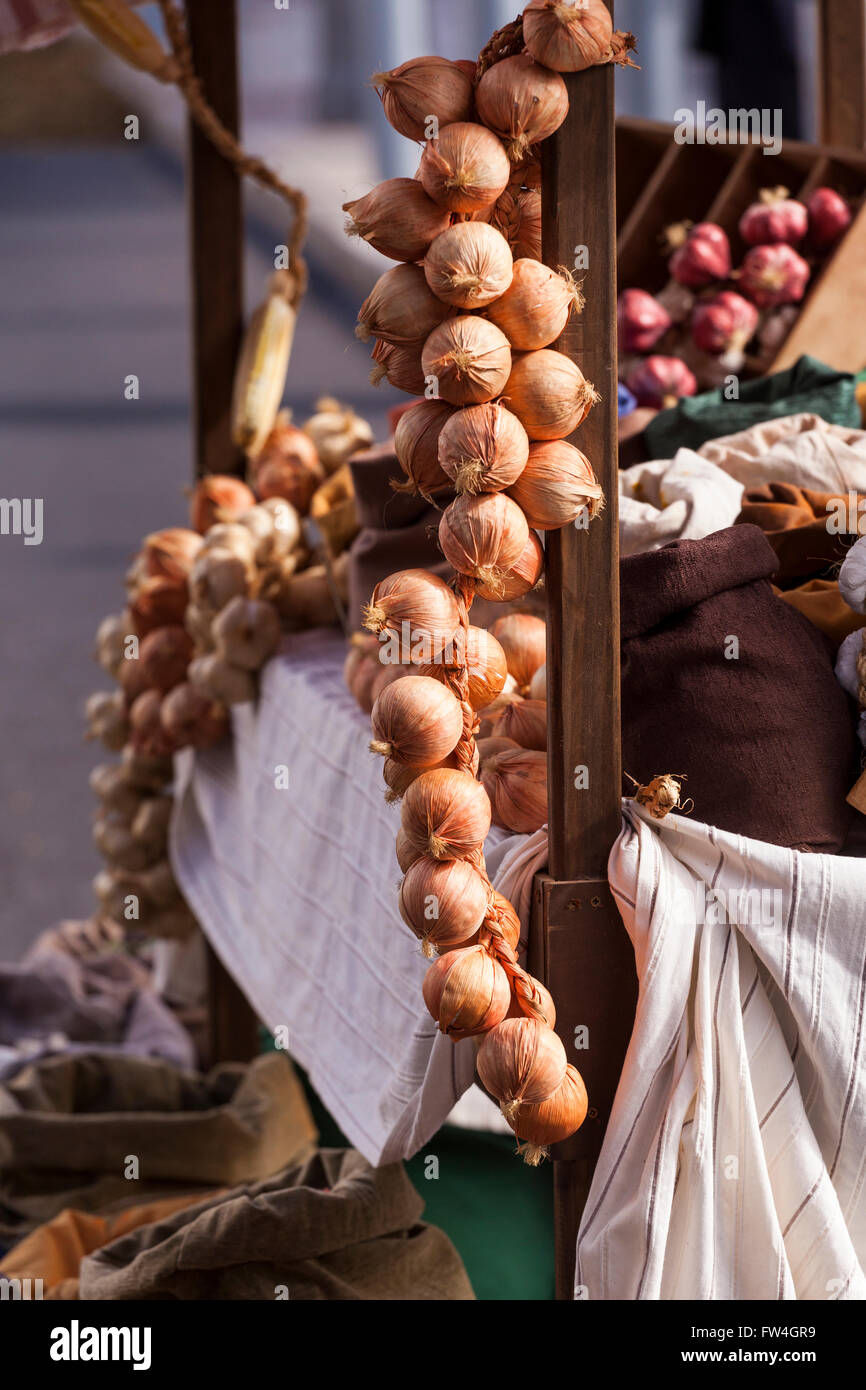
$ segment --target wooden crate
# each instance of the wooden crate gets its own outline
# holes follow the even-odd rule
[[[784,184],[795,198],[804,199],[816,188],[826,184],[848,198],[865,200],[846,235],[809,284],[797,318],[782,347],[773,355],[747,357],[746,375],[782,370],[805,352],[838,369],[857,372],[866,364],[866,154],[853,150],[788,140],[777,156],[764,156],[761,146],[748,144],[706,145],[676,144],[671,125],[622,117],[617,123],[618,281],[620,290],[635,286],[657,294],[668,282],[666,258],[661,249],[662,233],[669,224],[687,219],[719,223],[730,237],[734,267],[741,263],[748,248],[737,231],[740,217],[762,188]]]

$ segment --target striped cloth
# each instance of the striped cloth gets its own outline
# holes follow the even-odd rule
[[[608,863],[611,885],[635,948],[640,987],[637,1018],[605,1141],[581,1222],[576,1280],[579,1295],[599,1299],[863,1299],[866,1295],[866,1032],[866,862],[837,856],[806,855],[725,833],[679,816],[651,824],[632,803],[626,803],[624,828]]]

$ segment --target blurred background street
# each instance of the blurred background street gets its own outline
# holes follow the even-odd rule
[[[184,489],[190,478],[187,258],[183,169],[185,114],[178,94],[127,68],[78,30],[50,48],[0,57],[0,448],[4,498],[44,498],[44,542],[26,547],[21,536],[0,536],[0,575],[4,600],[0,694],[3,739],[0,790],[0,952],[16,959],[39,931],[63,918],[87,917],[93,909],[90,880],[100,864],[90,842],[91,801],[86,779],[100,752],[82,741],[82,705],[89,691],[109,685],[91,658],[93,633],[103,614],[123,607],[122,575],[143,533],[185,521]],[[321,394],[334,394],[370,418],[379,438],[398,393],[370,387],[368,353],[352,334],[358,303],[387,263],[366,247],[343,237],[340,205],[386,175],[414,173],[418,151],[388,129],[366,78],[417,53],[473,57],[494,29],[516,16],[515,0],[292,0],[289,10],[276,10],[272,0],[241,0],[244,141],[311,196],[311,286],[300,319],[286,401],[301,420]],[[719,7],[694,0],[619,0],[616,23],[637,33],[642,71],[617,74],[621,111],[671,121],[678,105],[749,104],[748,93],[725,86],[725,34],[706,20]],[[776,49],[773,70],[787,85],[785,134],[814,138],[814,7],[811,0],[783,0],[791,56]],[[258,300],[285,230],[282,206],[252,190],[248,198],[247,301]],[[132,372],[140,379],[140,400],[124,400],[123,379]],[[140,140],[123,139],[127,114],[140,117]],[[751,1],[724,7],[729,18],[762,7]],[[156,6],[141,9],[158,28]]]

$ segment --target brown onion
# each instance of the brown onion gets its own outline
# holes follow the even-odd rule
[[[409,842],[402,827],[398,831],[395,846],[395,854],[401,871],[404,875],[414,862],[422,857],[423,851],[416,848]]]
[[[419,169],[419,178],[426,192],[439,206],[458,213],[474,213],[495,203],[509,182],[511,171],[508,157],[499,139],[486,126],[467,122],[457,122],[442,128],[438,137],[426,142]]]
[[[531,444],[527,464],[519,479],[509,490],[509,495],[519,504],[532,528],[546,530],[558,529],[574,521],[586,509],[590,518],[597,515],[603,504],[603,493],[589,462],[579,450],[562,439]]]
[[[428,285],[423,268],[416,264],[398,264],[381,276],[362,305],[358,315],[358,325],[354,333],[360,340],[367,341],[372,335],[383,342],[408,344],[428,336],[450,311],[436,296]]]
[[[526,432],[517,417],[499,402],[489,402],[478,405],[469,406],[455,413],[444,424],[439,436],[438,460],[442,470],[458,492],[479,493],[506,489],[518,480],[529,457],[529,443]]]
[[[364,611],[364,624],[370,631],[399,639],[402,659],[420,663],[437,660],[445,647],[452,643],[460,623],[460,613],[454,593],[438,576],[421,569],[411,569],[397,572],[380,581]]]
[[[542,751],[547,748],[547,707],[545,701],[521,699],[510,702],[502,711],[496,722],[495,730],[498,735],[514,739],[521,748]]]
[[[551,1096],[561,1084],[565,1076],[567,1064],[565,1049],[557,1034],[540,1020],[525,1017],[504,1020],[487,1034],[478,1052],[477,1061],[478,1074],[485,1088],[500,1101],[506,1118],[515,1111],[519,1102],[526,1101],[537,1103]]]
[[[540,63],[558,72],[576,72],[605,61],[613,40],[613,25],[610,11],[603,0],[530,0],[523,12],[523,37],[527,50]]]
[[[424,676],[407,676],[386,686],[376,700],[372,713],[373,740],[370,745],[371,751],[414,767],[431,767],[446,758],[455,748],[463,732],[463,719],[460,703],[451,691],[434,679]]]
[[[421,360],[422,341],[410,343],[389,343],[377,340],[374,345],[372,356],[375,365],[370,374],[371,384],[378,385],[385,379],[395,388],[416,396],[422,394],[425,389],[425,375]]]
[[[512,602],[522,597],[535,588],[542,578],[544,567],[544,550],[534,531],[530,530],[527,543],[518,561],[499,576],[494,585],[476,581],[476,594],[480,597],[493,601]]]
[[[377,675],[373,681],[370,693],[373,705],[384,689],[395,681],[402,679],[406,676],[418,674],[418,668],[410,665],[398,664],[381,665],[377,660]]]
[[[392,178],[379,184],[364,197],[343,204],[343,211],[348,214],[346,231],[349,235],[361,237],[382,254],[398,261],[413,262],[422,259],[431,243],[449,224],[449,213],[435,204],[416,179]]]
[[[520,1102],[506,1118],[518,1139],[525,1141],[527,1146],[523,1154],[525,1162],[535,1167],[545,1155],[548,1145],[567,1139],[584,1123],[588,1108],[588,1099],[582,1077],[574,1065],[568,1064],[564,1078],[555,1092],[540,1102]]]
[[[535,673],[546,661],[546,622],[537,616],[521,613],[512,613],[497,619],[491,630],[504,649],[509,673],[514,677],[518,691],[523,695],[527,694],[528,687]]]
[[[139,652],[139,663],[141,674],[147,686],[164,693],[183,680],[193,653],[192,639],[182,626],[174,625],[157,629],[146,636],[141,642]]]
[[[508,675],[505,652],[494,636],[485,629],[468,626],[465,639],[459,634],[455,646],[461,667],[465,663],[467,671],[469,702],[476,711],[485,708],[501,693]],[[430,663],[420,667],[420,673],[441,681],[447,681],[450,668],[442,663]]]
[[[410,488],[428,500],[436,493],[451,487],[451,480],[439,464],[439,443],[441,434],[450,417],[456,414],[455,408],[442,401],[426,400],[413,405],[399,417],[394,436],[394,450],[408,481],[399,487]]]
[[[434,56],[413,58],[390,71],[376,73],[371,80],[381,99],[387,120],[401,134],[412,140],[420,141],[426,139],[429,122],[432,116],[440,127],[468,119],[472,113],[474,64],[470,73],[467,65]]]
[[[473,404],[491,400],[503,391],[511,371],[511,351],[507,338],[496,326],[474,315],[462,315],[445,321],[427,338],[422,351],[423,375],[434,377],[438,393],[441,398],[455,405]]]
[[[144,574],[149,577],[158,577],[177,583],[183,583],[187,578],[202,544],[202,538],[194,531],[185,528],[175,527],[152,533],[143,539],[140,555]]]
[[[517,355],[503,393],[508,405],[524,425],[531,441],[563,439],[572,433],[583,420],[599,397],[593,386],[586,380],[578,367],[564,354],[549,348]]]
[[[402,918],[428,950],[431,946],[442,953],[468,943],[476,938],[487,911],[490,895],[490,887],[485,877],[470,863],[463,859],[451,859],[441,862],[425,854],[407,870],[400,892],[399,904]],[[409,789],[407,797],[418,784],[417,780]]]
[[[205,695],[185,681],[173,689],[162,702],[160,717],[163,729],[177,748],[189,746],[198,749],[210,748],[227,736],[229,728],[229,717],[226,707]]]
[[[479,116],[505,143],[506,152],[512,161],[519,162],[524,158],[530,146],[552,135],[561,126],[569,110],[568,91],[560,74],[536,62],[530,54],[524,53],[499,61],[487,69],[477,86],[476,100]]]
[[[513,739],[495,735],[489,735],[475,739],[479,757],[479,768],[482,775],[485,762],[500,752],[508,750],[516,750],[520,747]]]
[[[137,752],[154,757],[168,755],[175,750],[175,744],[162,725],[160,716],[162,700],[161,692],[150,688],[136,698],[130,709],[131,745]]]
[[[529,533],[526,519],[518,505],[502,493],[487,493],[476,496],[464,494],[453,501],[443,514],[439,526],[439,542],[446,559],[461,573],[480,581],[489,587],[494,587],[501,582],[503,576],[519,559],[525,548]]]
[[[548,822],[547,774],[547,756],[545,752],[517,748],[513,750],[504,750],[486,759],[481,770],[481,779],[491,801],[493,822],[514,833],[533,833]]]
[[[250,702],[255,698],[256,686],[253,675],[244,669],[232,666],[220,653],[212,653],[195,658],[189,666],[188,680],[196,689],[214,700],[227,705]]]
[[[429,288],[443,302],[464,309],[475,309],[488,304],[502,296],[511,284],[513,259],[508,243],[499,231],[485,221],[457,223],[439,236],[431,245],[424,260],[424,271]]]
[[[292,425],[287,412],[281,412],[255,460],[255,485],[261,499],[275,498],[287,500],[302,516],[307,514],[313,494],[325,477],[314,443],[304,431]]]
[[[442,769],[425,773],[411,784],[403,798],[401,820],[407,844],[436,859],[466,859],[479,856],[490,826],[491,812],[489,799],[481,784],[465,771]]]
[[[392,804],[401,799],[410,785],[425,772],[433,770],[429,767],[414,767],[399,762],[395,759],[386,758],[383,767],[383,778],[388,789],[384,797],[387,803]],[[455,754],[452,754],[433,766],[436,768],[456,768],[458,764]]]
[[[187,584],[179,585],[175,581],[159,578],[145,579],[137,585],[129,606],[133,630],[139,638],[160,627],[183,622],[184,615],[188,601]]]
[[[241,479],[228,475],[213,474],[202,477],[197,483],[190,499],[190,510],[191,522],[196,531],[203,534],[218,521],[234,520],[242,513],[255,506],[256,498],[250,489]]]
[[[500,298],[486,308],[484,316],[501,328],[515,350],[535,350],[547,347],[561,335],[573,310],[579,312],[583,305],[583,297],[569,272],[556,272],[535,259],[521,258],[514,263],[511,285]]]
[[[441,1031],[457,1041],[486,1032],[505,1017],[509,1007],[511,994],[509,978],[502,966],[480,944],[448,952],[430,965],[422,985],[423,997],[429,1013],[437,1022]]]

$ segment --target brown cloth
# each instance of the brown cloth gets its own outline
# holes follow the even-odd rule
[[[814,579],[796,588],[777,592],[780,598],[801,613],[830,639],[837,651],[846,636],[866,626],[866,617],[851,608],[841,596],[838,581]]]
[[[767,485],[745,489],[741,511],[734,524],[751,523],[762,529],[778,559],[777,583],[783,588],[804,579],[825,576],[843,561],[854,537],[846,533],[837,533],[828,529],[828,522],[840,500],[838,494],[812,491],[786,482],[774,482]]]
[[[360,530],[349,551],[349,630],[356,631],[362,627],[362,612],[378,582],[393,572],[408,568],[425,568],[443,576],[451,572],[440,551],[437,538],[440,510],[419,496],[393,490],[390,480],[404,477],[391,442],[355,454],[350,460]],[[442,493],[443,507],[451,500],[452,493]]]
[[[844,801],[858,767],[854,723],[848,697],[835,679],[831,645],[809,621],[775,596],[768,581],[776,566],[775,553],[757,527],[739,524],[698,540],[679,540],[660,549],[625,558],[621,563],[622,739],[624,770],[644,784],[658,773],[687,774],[684,793],[694,799],[694,815],[716,827],[779,845],[823,852],[837,852],[843,844],[854,812]]]
[[[474,1294],[459,1256],[445,1233],[420,1221],[424,1205],[400,1163],[375,1169],[355,1150],[321,1150],[304,1162],[266,1180],[183,1210],[156,1224],[139,1229],[84,1258],[80,1270],[80,1298],[96,1300],[274,1300],[282,1296],[294,1300],[473,1300]]]
[[[284,1052],[257,1057],[248,1067],[225,1063],[203,1077],[160,1061],[105,1054],[61,1056],[27,1066],[0,1088],[0,1238],[15,1239],[69,1207],[106,1214],[144,1201],[261,1179],[307,1154],[316,1142],[317,1133],[299,1082]],[[138,1178],[126,1178],[129,1155],[138,1159]]]

